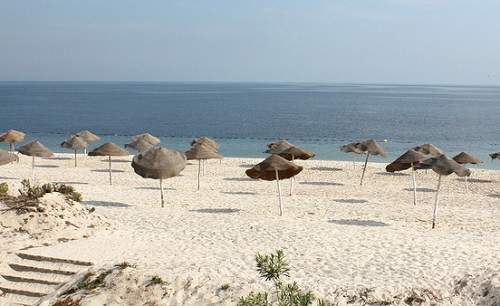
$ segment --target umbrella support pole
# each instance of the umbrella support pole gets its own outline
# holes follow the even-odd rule
[[[13,153],[14,153],[14,147],[13,143],[10,143],[10,152]]]
[[[283,213],[283,203],[282,199],[281,188],[279,178],[278,171],[279,170],[275,169],[276,178],[278,187],[279,198],[280,206],[280,217]]]
[[[111,161],[111,156],[109,156],[109,182],[111,186],[112,184],[112,176]]]
[[[439,176],[437,188],[436,198],[434,211],[433,218],[432,228],[434,229],[435,227],[436,222],[437,218],[437,213],[440,196],[441,176],[442,177],[440,174]]]
[[[414,200],[414,205],[417,205],[417,189],[416,184],[415,171],[413,167],[413,163],[411,163],[412,173],[413,186]]]
[[[289,195],[292,196],[294,188],[294,176],[291,177],[290,193]],[[292,162],[294,162],[294,156],[292,153]]]
[[[468,179],[466,175],[465,178],[465,192],[468,193]]]
[[[353,169],[356,170],[356,153],[354,153],[353,165]]]
[[[360,183],[360,187],[362,185],[364,176],[366,169],[369,156],[369,154],[371,153],[367,152],[367,156],[365,162],[362,174]]]
[[[35,158],[33,155],[32,160],[32,184],[34,187],[35,183]]]
[[[87,159],[87,151],[85,147],[84,150],[84,159]]]
[[[77,167],[77,152],[75,149],[75,167]]]
[[[200,183],[201,167],[201,160],[199,160],[198,175],[198,190],[200,190]]]
[[[165,205],[164,192],[163,181],[164,180],[160,179],[160,183],[161,199],[161,206],[163,209]]]

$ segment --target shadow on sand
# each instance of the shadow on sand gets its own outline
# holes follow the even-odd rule
[[[221,192],[222,194],[239,195],[256,195],[259,193],[253,192],[243,192],[239,191],[241,192]]]
[[[215,213],[219,214],[224,213],[235,213],[240,211],[242,211],[238,209],[224,208],[215,208],[213,209],[202,209],[190,210],[190,212],[207,213]]]
[[[310,185],[327,186],[344,186],[344,184],[331,182],[299,182],[299,184]]]
[[[84,201],[83,204],[93,206],[107,207],[111,207],[122,208],[129,207],[130,205],[123,203],[115,202],[97,201]]]
[[[323,171],[341,171],[343,170],[339,168],[323,167],[314,167],[310,168],[310,170]]]
[[[347,225],[376,227],[380,227],[389,226],[388,224],[378,221],[370,220],[365,220],[347,219],[344,219],[340,220],[332,220],[327,222],[342,225]]]
[[[357,204],[361,204],[369,202],[367,200],[357,199],[334,199],[333,201],[340,203]]]

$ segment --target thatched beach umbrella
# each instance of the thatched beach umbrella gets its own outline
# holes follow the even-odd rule
[[[358,146],[359,146],[360,142],[354,142],[339,146],[340,150],[347,153],[351,153],[351,152],[355,153],[354,156],[353,165],[354,171],[356,168],[356,156],[359,154],[364,154],[368,153],[366,151],[362,151]]]
[[[414,150],[421,153],[428,155],[437,156],[444,154],[444,152],[443,151],[432,144],[431,143],[428,143],[417,146],[416,146],[412,149]]]
[[[470,175],[470,171],[463,166],[459,164],[452,159],[443,154],[436,157],[432,157],[419,163],[413,166],[416,169],[431,169],[439,175],[437,188],[435,205],[433,219],[432,228],[436,228],[435,227],[437,216],[437,211],[439,202],[440,194],[441,177],[444,175],[449,175],[453,173],[457,174],[460,177],[464,177]]]
[[[492,162],[494,159],[500,159],[500,152],[495,152],[497,153],[492,153],[488,155],[492,158]]]
[[[249,169],[244,172],[251,178],[256,179],[260,179],[270,181],[275,180],[277,181],[280,205],[280,215],[284,214],[283,213],[283,205],[281,192],[280,179],[290,178],[296,175],[302,171],[303,167],[299,166],[294,163],[287,160],[275,154],[274,154],[269,157],[260,163]]]
[[[190,143],[191,146],[195,146],[199,144],[203,144],[214,149],[217,152],[221,145],[216,141],[208,137],[204,136],[201,137],[193,139]]]
[[[360,143],[356,145],[356,146],[358,150],[366,152],[366,158],[361,178],[360,185],[362,185],[363,180],[367,165],[368,159],[370,155],[370,154],[375,155],[380,155],[385,158],[387,157],[387,153],[379,146],[375,140],[371,139]]]
[[[194,146],[189,150],[190,151],[185,152],[186,158],[189,160],[198,160],[199,165],[198,166],[198,190],[200,190],[200,179],[201,167],[201,163],[202,159],[204,161],[208,159],[221,159],[224,157],[220,155],[212,148],[204,144],[198,144]]]
[[[89,144],[81,138],[75,135],[66,140],[60,144],[62,148],[67,148],[73,150],[74,150],[75,154],[74,159],[75,157],[75,167],[77,167],[77,150],[83,149],[87,148]]]
[[[16,149],[19,153],[24,154],[22,155],[32,156],[32,180],[34,181],[35,177],[35,173],[34,169],[35,165],[35,157],[51,157],[53,156],[53,152],[49,149],[40,143],[39,141],[35,140]]]
[[[79,132],[74,135],[75,136],[82,138],[85,142],[89,143],[99,141],[100,139],[101,138],[87,130],[86,130]],[[87,155],[86,149],[88,148],[84,148],[84,155],[86,159]]]
[[[148,133],[145,133],[137,135],[131,137],[133,141],[140,140],[142,140],[151,144],[154,145],[161,143],[160,139],[157,138]]]
[[[8,130],[7,132],[1,135],[0,136],[0,142],[5,142],[10,144],[10,152],[14,152],[14,147],[13,143],[15,142],[19,142],[23,141],[25,137],[25,133],[19,131],[13,130]]]
[[[19,162],[19,157],[15,154],[7,152],[8,151],[2,150],[0,148],[0,165],[3,165],[8,164],[15,161]]]
[[[112,184],[112,179],[111,160],[111,156],[129,156],[130,154],[128,151],[122,148],[111,142],[107,142],[91,151],[88,155],[91,156],[108,156],[109,158],[109,180],[111,186]]]
[[[483,160],[480,159],[471,155],[470,154],[465,152],[462,152],[457,155],[451,158],[455,161],[460,164],[474,164],[483,163]],[[467,193],[468,191],[468,183],[467,176],[464,177],[465,183],[465,187]]]
[[[422,161],[428,158],[427,156],[414,150],[409,150],[399,157],[393,162],[386,166],[386,171],[389,172],[401,171],[410,168],[412,169],[413,193],[414,193],[414,205],[418,204],[417,203],[417,197],[416,190],[417,190],[415,177],[414,164]]]
[[[294,162],[296,158],[297,159],[306,160],[315,157],[315,154],[311,152],[302,149],[296,146],[292,145],[292,146],[278,153],[278,155],[288,160]],[[294,186],[294,177],[291,177],[290,191],[290,195],[292,195]]]
[[[163,179],[171,178],[178,175],[187,165],[186,155],[178,151],[163,147],[153,147],[136,155],[135,155],[132,161],[132,167],[136,173],[144,178],[160,179],[161,201],[161,207],[164,207],[165,203],[164,196]]]
[[[278,140],[278,141],[271,143],[267,145],[268,149],[263,153],[274,154],[278,154],[291,147],[294,146],[294,145],[289,142],[285,140]]]
[[[137,139],[139,140],[135,140],[129,143],[124,145],[125,148],[130,148],[134,150],[136,150],[140,152],[144,151],[154,146],[152,144],[141,139]]]

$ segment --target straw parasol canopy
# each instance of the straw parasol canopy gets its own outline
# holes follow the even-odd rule
[[[349,153],[353,152],[354,153],[353,168],[356,169],[356,155],[361,154],[366,154],[366,151],[361,150],[358,146],[360,145],[360,142],[353,142],[340,146],[339,145],[340,150],[344,152]]]
[[[211,147],[205,144],[201,143],[196,143],[189,151],[185,152],[185,154],[188,160],[198,160],[198,190],[200,190],[200,182],[201,164],[202,159],[204,161],[208,159],[221,159],[224,157],[223,156],[219,154]]]
[[[0,136],[0,142],[5,142],[10,144],[10,152],[14,152],[14,147],[13,143],[15,142],[19,142],[23,141],[25,137],[25,133],[19,131],[13,130],[8,130],[8,131],[1,135]]]
[[[425,155],[412,149],[411,149],[386,166],[386,171],[388,172],[392,172],[405,170],[413,167],[413,165],[424,160],[428,159],[428,156]]]
[[[204,136],[201,137],[193,139],[190,143],[191,146],[195,146],[199,144],[203,144],[214,149],[217,152],[221,145],[216,141],[208,137]]]
[[[260,163],[249,169],[245,173],[251,178],[256,179],[260,179],[270,181],[275,180],[277,181],[280,205],[280,215],[284,214],[283,213],[283,205],[281,193],[280,179],[284,179],[293,177],[302,171],[303,167],[297,165],[291,162],[280,156],[273,154]]]
[[[142,140],[151,144],[154,145],[161,143],[160,139],[157,138],[148,133],[145,133],[137,135],[131,137],[133,141],[140,140]]]
[[[497,153],[492,153],[488,155],[492,158],[492,162],[494,159],[500,159],[500,152],[495,152]]]
[[[263,153],[274,154],[278,154],[289,148],[295,146],[289,142],[285,140],[280,140],[275,142],[274,142],[267,145],[268,149]]]
[[[460,164],[474,164],[483,163],[483,160],[480,159],[471,155],[470,154],[465,152],[462,152],[457,155],[451,158],[455,161]],[[465,181],[465,189],[467,193],[468,191],[468,182],[467,177],[466,175],[464,179]]]
[[[366,152],[366,158],[363,171],[361,178],[360,185],[362,185],[363,180],[367,165],[368,159],[370,155],[380,155],[385,158],[387,157],[387,153],[381,148],[375,140],[371,139],[359,143],[355,146],[358,150]]]
[[[458,163],[461,164],[474,164],[483,163],[483,160],[480,159],[471,155],[471,154],[464,152],[462,152],[457,155],[451,158],[454,160]]]
[[[431,143],[428,143],[417,146],[416,146],[412,149],[414,150],[421,153],[428,155],[437,156],[444,154],[444,151],[443,151],[432,144]]]
[[[100,139],[101,138],[87,130],[86,130],[79,132],[74,135],[75,136],[82,138],[85,142],[89,143],[99,141]],[[87,157],[87,148],[84,148],[84,155],[86,159]]]
[[[152,144],[141,139],[137,139],[139,140],[135,140],[129,143],[124,145],[125,148],[130,148],[137,151],[141,152],[146,150],[152,147],[153,146]]]
[[[435,227],[437,216],[437,210],[439,202],[440,194],[441,177],[444,175],[449,175],[453,173],[457,174],[460,177],[470,176],[470,170],[467,169],[462,165],[442,154],[438,156],[429,158],[419,163],[414,166],[415,169],[431,169],[439,175],[438,182],[434,212],[434,216],[433,221],[432,228],[436,228]]]
[[[76,136],[82,138],[84,141],[88,143],[95,142],[100,140],[100,137],[92,133],[87,130],[76,133],[74,136]]]
[[[182,170],[187,166],[187,157],[181,152],[164,147],[153,147],[136,155],[135,155],[132,161],[132,166],[135,172],[136,173],[144,178],[160,179],[161,199],[161,207],[164,207],[165,203],[164,199],[163,180],[169,178],[179,175]]]
[[[111,186],[112,184],[112,179],[111,160],[111,156],[129,156],[130,154],[128,151],[122,148],[111,142],[107,142],[91,151],[88,155],[91,156],[108,156],[109,158],[109,180]]]
[[[69,149],[74,150],[75,154],[75,167],[77,167],[77,157],[76,152],[81,149],[85,149],[90,145],[86,141],[79,137],[75,135],[66,140],[61,143],[61,147]]]
[[[10,153],[4,150],[0,150],[0,165],[3,165],[8,164],[15,161],[17,162],[19,161],[19,157],[16,154]]]
[[[427,156],[411,149],[399,157],[393,162],[386,166],[386,171],[389,172],[401,171],[410,168],[412,169],[413,193],[414,193],[414,205],[416,205],[417,201],[415,172],[413,168],[414,164],[418,163],[428,158]]]
[[[24,154],[22,155],[32,156],[32,176],[33,182],[35,177],[34,169],[35,165],[34,160],[35,157],[51,157],[53,156],[53,152],[49,149],[40,143],[39,141],[35,140],[16,149],[19,153]]]
[[[277,154],[284,158],[288,160],[293,161],[296,159],[307,160],[307,159],[315,157],[315,154],[311,152],[302,149],[296,146],[292,146],[288,148]]]

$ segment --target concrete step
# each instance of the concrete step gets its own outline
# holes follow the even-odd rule
[[[74,275],[78,273],[78,271],[70,270],[65,270],[59,269],[55,267],[54,268],[40,267],[29,264],[22,264],[12,263],[8,265],[14,270],[20,272],[33,272],[42,273],[53,274],[70,275]]]
[[[45,256],[29,254],[25,253],[16,253],[16,255],[20,258],[33,261],[46,262],[59,263],[63,263],[72,265],[88,267],[93,265],[93,263],[86,261],[81,261],[77,260],[69,259],[58,258]]]
[[[61,281],[56,281],[47,279],[37,278],[33,278],[24,276],[12,275],[1,275],[2,277],[8,281],[13,282],[34,283],[49,285],[57,285],[61,284]]]

